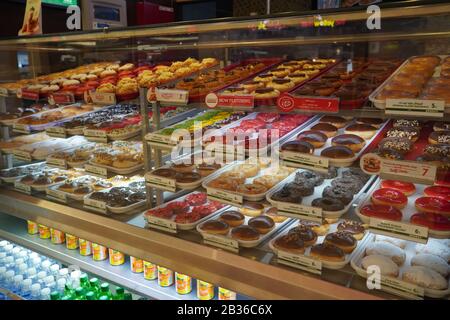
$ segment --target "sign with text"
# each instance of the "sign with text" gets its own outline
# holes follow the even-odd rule
[[[210,108],[242,108],[249,109],[254,108],[254,95],[247,95],[243,94],[239,95],[225,94],[221,94],[209,93],[205,98],[205,104]]]
[[[37,91],[33,91],[21,88],[17,90],[17,97],[20,99],[30,100],[37,101],[39,100],[39,92]]]
[[[93,103],[101,105],[107,105],[116,104],[116,97],[115,93],[110,93],[96,92],[92,91],[91,93],[90,91],[90,96]]]
[[[69,92],[56,92],[51,94],[50,93],[48,100],[49,104],[51,105],[60,104],[58,105],[67,104],[71,104],[75,102],[75,98],[73,93]]]
[[[243,201],[243,196],[222,190],[220,190],[212,188],[208,188],[207,191],[208,199],[209,199],[232,205],[238,206],[242,205]]]
[[[288,166],[310,169],[323,172],[328,172],[329,162],[328,158],[307,154],[289,151],[281,151],[280,156],[283,161]]]
[[[177,233],[177,226],[175,222],[170,220],[165,219],[149,215],[146,217],[148,224],[149,227],[173,233]]]
[[[380,175],[383,179],[387,179],[400,180],[408,182],[426,184],[433,185],[435,180],[437,169],[436,165],[426,163],[422,163],[413,161],[402,161],[385,159],[381,159]]]
[[[411,99],[386,99],[386,106],[385,113],[389,115],[402,115],[409,116],[432,117],[443,117],[445,108],[445,100],[433,100]]]
[[[158,176],[150,174],[148,174],[144,177],[146,178],[146,183],[155,188],[165,190],[171,192],[175,192],[176,190],[176,180]]]
[[[239,250],[239,245],[237,240],[213,234],[203,233],[204,242],[213,246],[214,246],[227,250],[234,252],[238,252]]]
[[[322,213],[322,208],[315,207],[302,205],[301,204],[287,203],[280,202],[276,205],[279,214],[287,216],[298,219],[302,219],[309,220],[322,223],[323,214]]]
[[[288,253],[289,252],[278,251],[277,255],[278,257],[278,262],[281,264],[287,265],[298,269],[306,271],[311,273],[320,275],[322,272],[322,265],[321,261],[305,256]]]
[[[374,233],[375,233],[402,239],[426,244],[428,240],[428,228],[426,227],[395,221],[380,219],[371,217],[369,223],[369,229]]]
[[[166,89],[160,89],[156,88],[155,90],[156,98],[157,101],[164,102],[172,103],[181,105],[185,105],[188,103],[189,95],[189,91],[184,90]]]
[[[325,98],[317,97],[301,96],[297,97],[292,95],[288,93],[283,93],[277,100],[277,105],[280,110],[284,112],[288,112],[292,111],[296,109],[304,111],[319,112],[335,113],[339,112],[339,98]]]

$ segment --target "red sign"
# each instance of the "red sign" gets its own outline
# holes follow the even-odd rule
[[[49,97],[49,103],[52,104],[70,104],[75,102],[74,94],[70,92],[58,92],[51,94]]]
[[[32,100],[36,101],[39,100],[39,92],[27,90],[25,89],[19,89],[17,93],[17,97],[20,98],[28,100]]]
[[[206,105],[210,108],[222,107],[239,108],[237,107],[244,108],[254,108],[254,96],[250,95],[218,95],[214,93],[211,93],[206,96],[205,101]]]
[[[280,110],[284,112],[289,112],[295,109],[306,111],[325,112],[333,112],[337,113],[339,110],[339,98],[330,98],[310,97],[304,96],[300,97],[296,97],[291,95],[287,93],[283,93],[277,100],[277,105]]]

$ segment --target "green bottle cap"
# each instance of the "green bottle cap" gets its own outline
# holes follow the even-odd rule
[[[90,291],[86,293],[86,299],[89,300],[96,300],[95,293],[92,291]]]
[[[116,294],[119,295],[119,294],[122,295],[124,294],[124,288],[120,287],[116,287]]]
[[[90,282],[91,285],[95,285],[97,286],[99,282],[98,278],[91,278],[89,282]]]
[[[78,296],[82,296],[84,293],[84,289],[82,287],[78,287],[75,291],[76,295]]]
[[[80,277],[80,281],[88,281],[88,277],[87,274],[82,274]]]
[[[132,294],[127,292],[127,293],[124,294],[124,300],[132,300]]]
[[[110,300],[108,296],[104,295],[100,296],[99,300]]]
[[[101,289],[103,292],[108,291],[109,291],[109,283],[105,283],[107,282],[101,284]]]
[[[62,297],[61,300],[71,300],[71,296],[67,295],[66,295]]]
[[[59,292],[55,291],[53,292],[51,292],[50,297],[51,300],[59,300],[60,296]]]

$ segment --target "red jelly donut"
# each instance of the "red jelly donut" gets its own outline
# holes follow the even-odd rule
[[[370,204],[364,206],[360,209],[360,213],[365,216],[369,217],[373,217],[383,219],[389,220],[400,221],[402,218],[402,212],[398,209],[392,206],[388,205],[382,205]]]
[[[415,202],[415,205],[416,209],[420,212],[441,214],[446,216],[450,216],[450,202],[447,201],[440,198],[434,197],[420,197],[422,198],[418,198]]]
[[[428,213],[417,213],[413,215],[412,214],[410,221],[413,225],[414,224],[427,227],[434,230],[441,231],[450,231],[450,220],[446,217],[440,214]]]
[[[414,184],[413,183],[405,182],[394,180],[384,180],[380,183],[382,188],[387,188],[396,190],[402,192],[405,196],[409,196],[415,193],[416,192],[416,188]]]
[[[394,189],[386,188],[382,188],[375,191],[372,195],[371,199],[373,204],[380,205],[385,205],[392,206],[398,209],[403,209],[406,205],[408,200],[406,196],[400,191]]]
[[[431,197],[435,197],[443,199],[443,200],[450,201],[450,187],[440,186],[431,186],[426,188],[425,188],[424,192],[425,196]]]

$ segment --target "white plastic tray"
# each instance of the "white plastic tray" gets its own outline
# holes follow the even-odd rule
[[[351,260],[351,265],[358,275],[364,278],[367,278],[367,272],[363,269],[361,265],[361,261],[365,256],[365,250],[368,244],[372,243],[375,239],[375,235],[369,234],[365,242],[361,247],[357,249]],[[407,244],[404,250],[406,254],[406,259],[404,264],[400,267],[399,278],[385,277],[393,279],[401,280],[401,276],[403,272],[406,268],[410,266],[410,261],[415,255],[415,249],[416,243],[407,240]],[[424,295],[428,297],[435,298],[442,298],[450,295],[450,281],[448,278],[449,282],[449,287],[445,290],[439,290],[424,288]],[[397,293],[390,290],[386,290],[386,287],[382,286],[382,290],[392,293],[396,294]],[[412,295],[409,295],[408,298],[416,298]]]
[[[18,180],[19,180],[25,176],[26,175],[19,175],[21,176],[9,177],[0,177],[2,181],[4,181],[6,183],[13,183]],[[40,162],[42,163],[27,164],[29,165],[19,166],[22,167],[27,167],[40,166],[44,163]]]
[[[421,197],[424,197],[424,189],[429,186],[419,184],[415,184],[416,192],[408,197],[408,202],[405,208],[401,210],[403,215],[403,219],[398,222],[414,225],[409,222],[412,215],[418,212],[415,206],[415,200]],[[370,218],[360,213],[360,209],[364,206],[372,203],[371,200],[372,193],[381,188],[381,184],[382,180],[377,177],[377,179],[373,186],[369,190],[366,197],[361,201],[355,211],[359,218],[365,223],[369,223]],[[428,229],[428,233],[430,237],[441,238],[450,238],[450,231],[441,231],[430,229]]]
[[[143,168],[144,165],[143,164],[139,164],[135,166],[127,168],[118,168],[104,165],[93,162],[93,160],[88,161],[89,164],[97,167],[104,168],[108,170],[108,172],[117,173],[115,174],[125,175],[130,174],[139,170]]]
[[[345,254],[345,260],[340,262],[328,261],[323,260],[319,260],[322,264],[323,267],[330,269],[340,269],[346,266],[357,253],[359,248],[363,246],[363,245],[367,240],[368,232],[366,231],[362,239],[358,241],[356,248],[349,254]],[[343,221],[343,219],[335,223],[330,224],[330,228],[327,234],[332,233],[337,231],[337,227],[339,223]],[[280,237],[288,233],[290,229],[300,224],[296,222],[284,230],[278,237]],[[305,253],[298,256],[304,256],[309,257],[311,248],[313,246],[305,247]],[[269,244],[269,247],[278,255],[279,250],[273,246],[273,242],[277,239],[273,239]],[[325,239],[326,235],[322,236],[318,236],[317,240],[315,244],[323,243]]]
[[[371,139],[365,140],[365,145],[360,151],[355,153],[354,157],[347,159],[335,159],[323,157],[324,159],[328,159],[329,166],[342,167],[347,167],[351,166],[379,134],[383,131],[384,127],[388,124],[389,120],[385,120],[385,121],[375,133]],[[331,141],[336,136],[344,134],[345,128],[350,125],[357,122],[354,120],[350,120],[344,128],[339,128],[335,136],[328,138],[326,142],[323,147],[319,148],[315,148],[314,153],[310,154],[315,156],[320,157],[320,153],[325,149],[332,146]],[[315,117],[313,122],[308,122],[308,125],[303,127],[301,131],[294,135],[292,135],[285,141],[283,143],[296,140],[297,135],[302,132],[310,130],[316,124],[320,123],[320,117],[316,118]],[[287,160],[283,160],[282,162],[289,166],[295,166],[295,163]],[[280,144],[280,155],[282,160],[284,151],[281,150],[282,144]],[[303,154],[299,153],[299,155],[306,155],[308,154]],[[288,151],[294,153],[294,151]]]
[[[370,176],[368,181],[366,183],[357,194],[355,194],[352,201],[342,210],[333,212],[334,211],[328,211],[322,210],[323,218],[339,218],[348,211],[359,197],[363,194],[366,189],[376,178],[375,176]],[[306,169],[299,169],[293,173],[286,179],[273,188],[267,193],[266,198],[273,206],[279,208],[282,202],[273,200],[271,198],[274,193],[282,189],[284,185],[295,180],[296,173],[298,172],[311,171]],[[303,198],[301,205],[313,208],[312,201],[317,198],[322,198],[322,192],[327,186],[331,186],[331,183],[335,178],[331,179],[327,179],[319,186],[315,187],[313,195],[309,196]],[[338,174],[336,178],[342,177],[342,173],[345,169],[338,169]]]

